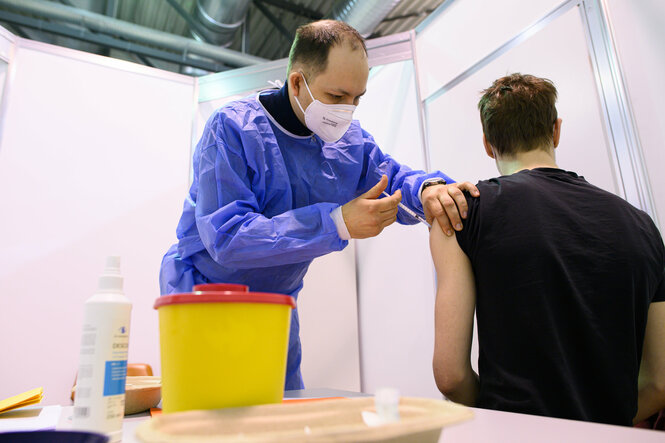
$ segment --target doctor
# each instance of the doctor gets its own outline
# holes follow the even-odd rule
[[[279,90],[271,90],[222,106],[209,119],[193,156],[193,179],[176,232],[178,240],[167,252],[161,265],[160,286],[162,294],[191,291],[194,284],[213,282],[248,284],[251,290],[284,293],[297,298],[309,265],[314,258],[343,249],[351,238],[361,239],[375,236],[396,220],[405,225],[418,222],[397,207],[400,201],[431,221],[434,217],[449,235],[460,228],[468,206],[461,190],[469,190],[476,196],[477,190],[471,183],[457,184],[440,172],[429,174],[406,167],[380,151],[373,138],[351,116],[365,91],[369,72],[365,42],[355,29],[342,22],[324,20],[298,28],[290,53],[286,84]],[[287,390],[303,388],[300,370],[301,352],[297,311],[293,309],[285,386]],[[384,189],[391,195],[381,199]]]

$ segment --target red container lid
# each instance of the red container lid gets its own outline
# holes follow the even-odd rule
[[[226,291],[222,292],[204,292],[176,294],[164,296],[157,298],[154,304],[154,310],[166,305],[181,304],[204,303],[264,303],[288,305],[292,308],[296,308],[296,303],[294,298],[290,296],[279,294],[254,292],[232,291]]]
[[[197,291],[208,292],[232,291],[249,292],[249,286],[240,284],[224,283],[209,283],[207,284],[199,284],[193,286],[192,292],[199,292]]]

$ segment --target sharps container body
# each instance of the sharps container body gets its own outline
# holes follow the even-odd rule
[[[207,292],[198,292],[164,296],[157,299],[154,306],[159,315],[162,385],[162,408],[164,413],[201,409],[212,409],[281,402],[284,388],[291,314],[296,302],[292,297],[276,294],[239,291]]]

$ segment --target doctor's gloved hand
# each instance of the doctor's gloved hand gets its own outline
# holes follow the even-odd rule
[[[438,223],[446,235],[450,237],[454,233],[453,229],[461,231],[463,227],[462,223],[462,219],[467,217],[468,205],[465,197],[462,191],[469,191],[473,197],[480,195],[476,186],[469,182],[455,183],[447,185],[436,185],[427,187],[422,193],[421,198],[426,219],[431,224],[433,219],[436,218]]]
[[[387,226],[395,222],[398,211],[398,204],[401,200],[401,191],[399,190],[389,197],[378,199],[386,188],[388,183],[387,176],[384,175],[378,183],[368,191],[355,199],[342,206],[342,214],[347,228],[351,237],[359,239],[373,237],[377,235]]]

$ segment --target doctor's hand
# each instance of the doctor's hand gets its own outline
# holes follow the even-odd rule
[[[398,211],[398,204],[401,200],[401,191],[399,190],[389,197],[378,199],[386,188],[388,183],[387,176],[384,175],[378,183],[368,191],[355,199],[342,206],[342,214],[347,228],[351,237],[359,239],[373,237],[377,235],[387,226],[395,222]]]
[[[455,183],[447,185],[435,185],[427,187],[422,193],[421,198],[426,219],[431,224],[433,219],[436,218],[439,225],[447,236],[453,235],[453,228],[458,231],[463,230],[462,219],[467,217],[468,205],[465,197],[462,191],[469,191],[472,196],[480,196],[479,192],[476,186],[469,182]]]

